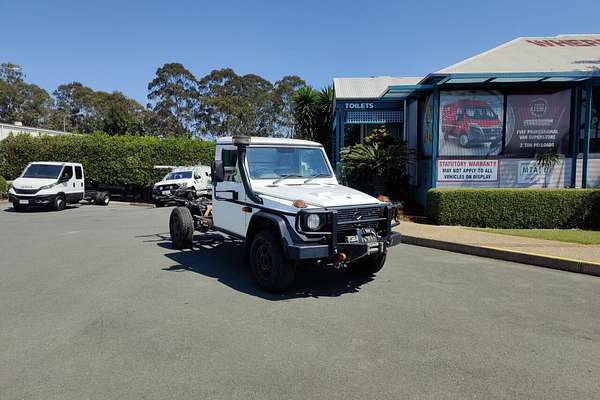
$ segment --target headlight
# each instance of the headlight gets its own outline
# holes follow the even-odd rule
[[[322,227],[323,223],[323,217],[319,214],[308,214],[306,218],[306,224],[309,229],[313,231],[315,231]]]
[[[56,181],[55,183],[54,183],[40,187],[38,190],[44,190],[49,189],[57,185]]]

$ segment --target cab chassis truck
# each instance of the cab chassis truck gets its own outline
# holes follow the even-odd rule
[[[293,283],[297,267],[309,263],[338,268],[349,268],[359,273],[374,274],[384,266],[388,249],[400,243],[400,235],[392,229],[398,224],[396,207],[384,196],[374,197],[338,184],[323,148],[319,143],[292,139],[259,138],[243,136],[222,138],[217,141],[215,159],[212,165],[212,194],[198,199],[188,200],[183,192],[176,195],[177,206],[171,212],[169,223],[170,236],[175,247],[181,249],[192,247],[194,232],[218,231],[243,241],[246,255],[254,278],[258,285],[266,291],[283,291]]]

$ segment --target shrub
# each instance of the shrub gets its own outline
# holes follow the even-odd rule
[[[397,199],[405,197],[407,181],[407,169],[411,153],[404,142],[397,140],[383,128],[378,128],[373,130],[372,134],[366,137],[362,143],[352,146],[345,147],[341,151],[342,171],[343,181],[349,185],[363,191],[377,195],[385,194]]]
[[[8,185],[6,179],[2,176],[0,176],[0,199],[3,199],[7,197],[8,191]]]
[[[201,164],[208,165],[214,157],[214,142],[191,139],[164,139],[146,136],[112,136],[99,133],[87,135],[73,135],[32,137],[28,135],[10,136],[0,142],[0,175],[14,180],[30,161],[58,161],[79,162],[83,164],[86,175],[86,182],[113,185],[129,185],[139,187],[147,187],[161,178],[166,171],[153,169],[153,165],[192,165]]]
[[[428,192],[427,205],[427,214],[434,223],[444,225],[457,225],[477,227],[508,228],[600,228],[600,190],[582,189],[433,189]]]

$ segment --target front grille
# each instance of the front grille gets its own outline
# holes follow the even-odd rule
[[[175,190],[180,186],[176,184],[171,184],[173,185],[166,185],[158,186],[158,189],[162,191],[171,190]]]
[[[342,235],[351,231],[353,231],[357,228],[364,228],[368,227],[376,229],[379,228],[381,220],[383,219],[383,208],[378,206],[373,207],[361,207],[337,209],[338,233]]]
[[[338,223],[341,223],[353,221],[359,223],[365,220],[369,220],[379,218],[382,216],[382,208],[377,206],[373,207],[363,207],[349,208],[341,209],[337,210]]]
[[[38,189],[21,189],[13,187],[13,191],[14,190],[16,194],[34,194],[38,192],[40,190]]]

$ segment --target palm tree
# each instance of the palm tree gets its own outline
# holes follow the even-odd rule
[[[294,95],[292,100],[293,114],[295,125],[295,136],[299,138],[310,140],[315,140],[317,133],[317,124],[319,103],[320,97],[319,93],[309,86],[305,86],[298,89]]]

